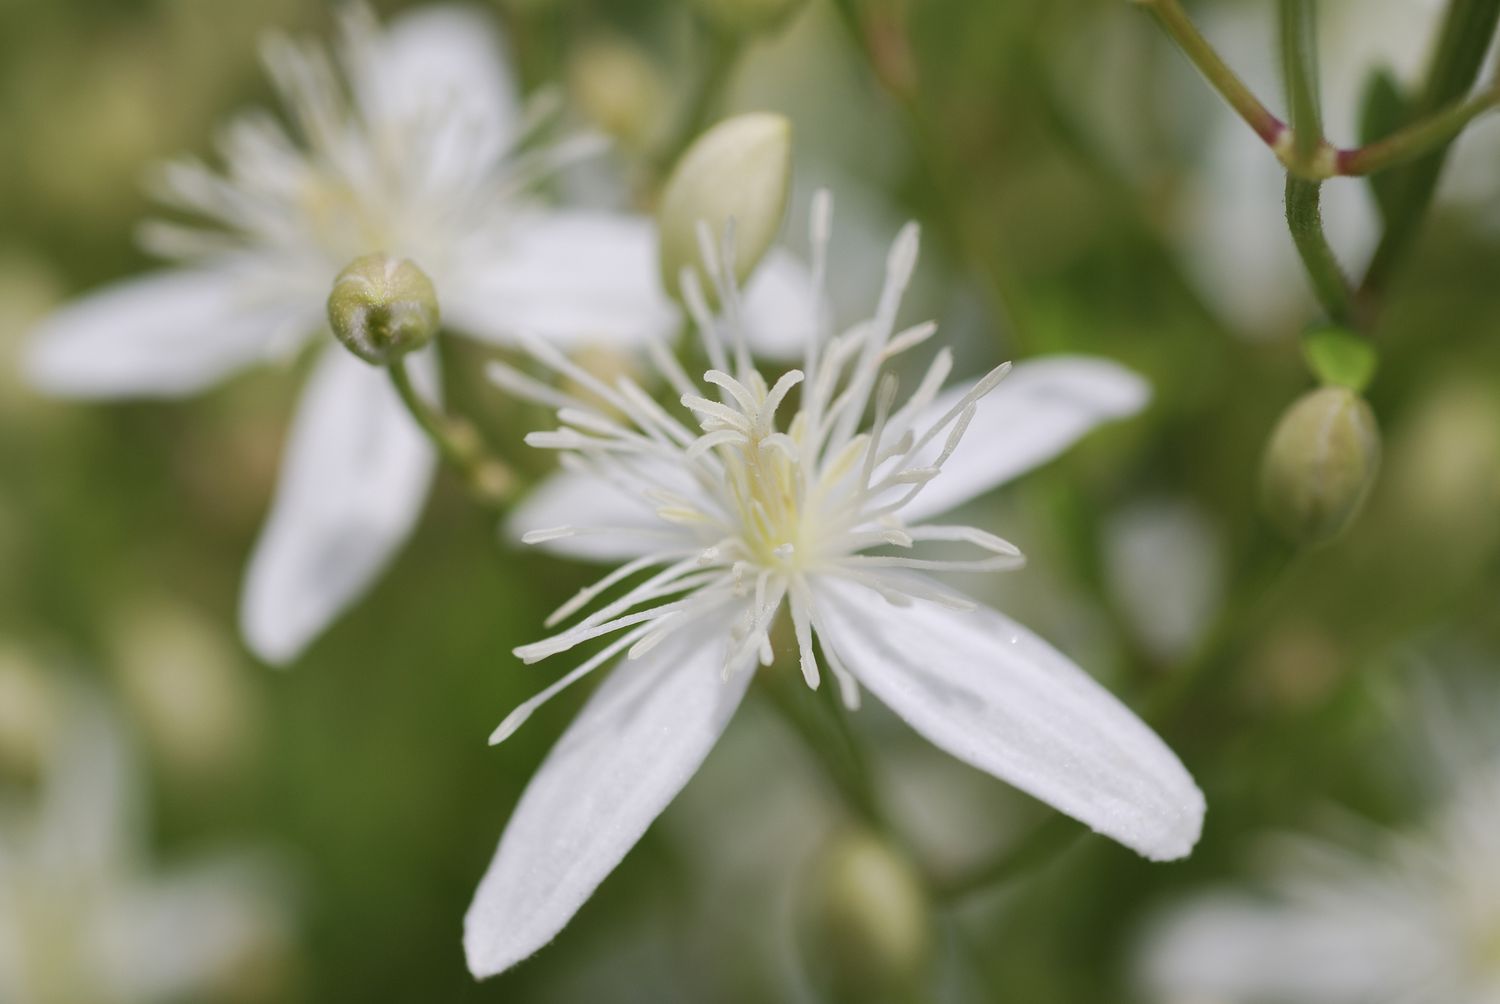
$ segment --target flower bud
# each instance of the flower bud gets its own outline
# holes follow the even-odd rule
[[[1323,387],[1303,395],[1283,414],[1268,443],[1261,470],[1262,497],[1266,513],[1283,533],[1302,544],[1318,544],[1332,540],[1352,522],[1376,476],[1380,457],[1380,439],[1374,415],[1362,397],[1344,387]]]
[[[804,0],[694,0],[695,5],[703,16],[718,28],[731,33],[751,34],[770,31],[779,27],[796,11],[804,5]]]
[[[355,355],[372,365],[387,365],[401,356],[424,346],[435,336],[439,326],[439,308],[435,291],[429,278],[411,261],[379,253],[356,258],[336,278],[327,305],[329,322],[336,337]]]
[[[628,148],[638,152],[649,150],[660,139],[668,120],[662,111],[670,106],[668,85],[659,70],[639,48],[630,42],[614,38],[600,38],[585,41],[569,64],[568,76],[570,92],[578,105],[593,122]]]
[[[909,861],[877,836],[864,831],[847,831],[836,834],[813,862],[815,868],[808,906],[807,964],[811,975],[831,999],[869,1001],[912,999],[925,975],[931,947],[929,908],[923,884]]]
[[[683,268],[695,269],[707,295],[713,297],[713,285],[703,268],[698,231],[706,223],[718,248],[729,219],[734,221],[733,248],[735,281],[743,282],[771,245],[785,211],[790,183],[791,153],[791,125],[785,117],[769,113],[750,113],[722,121],[700,136],[680,158],[664,188],[658,212],[661,271],[665,288],[680,298],[679,281]]]

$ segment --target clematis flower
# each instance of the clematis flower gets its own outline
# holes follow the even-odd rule
[[[909,224],[890,251],[884,288],[873,316],[838,336],[809,342],[803,366],[768,381],[754,368],[740,327],[730,239],[717,252],[704,227],[702,253],[726,312],[716,320],[688,269],[682,279],[712,367],[699,384],[662,350],[655,356],[685,410],[674,416],[626,379],[605,385],[539,339],[527,343],[535,359],[588,389],[610,413],[498,364],[491,374],[502,387],[555,407],[562,427],[527,437],[532,446],[558,450],[567,473],[541,489],[514,517],[526,540],[577,556],[625,562],[552,614],[552,627],[572,618],[612,586],[624,591],[552,636],[516,651],[529,664],[608,637],[604,647],[507,717],[492,740],[503,740],[542,702],[604,664],[624,656],[553,749],[522,796],[465,921],[469,968],[479,977],[498,973],[536,951],[558,932],[699,767],[739,705],[757,666],[773,662],[772,625],[787,611],[801,674],[812,688],[828,674],[851,709],[865,688],[943,750],[1029,792],[1151,859],[1168,860],[1187,854],[1199,836],[1204,800],[1181,764],[1150,729],[1072,662],[1020,625],[950,589],[931,573],[1010,570],[1022,562],[1015,546],[984,530],[926,520],[1060,451],[1099,421],[1136,412],[1147,396],[1139,378],[1108,362],[1067,357],[995,369],[971,386],[943,392],[952,357],[941,349],[910,397],[899,405],[895,377],[882,374],[885,362],[930,338],[934,324],[895,330],[899,303],[917,258],[918,230]],[[830,203],[820,195],[812,212],[813,276],[822,285]]]
[[[1427,1004],[1494,1004],[1500,997],[1500,749],[1493,723],[1496,692],[1482,683],[1458,712],[1435,703],[1432,685],[1402,701],[1403,717],[1415,710],[1439,769],[1423,779],[1424,794],[1439,793],[1425,817],[1410,828],[1387,829],[1348,818],[1342,836],[1280,836],[1263,846],[1264,881],[1255,888],[1223,888],[1205,892],[1171,907],[1151,925],[1140,949],[1139,983],[1159,1001],[1225,1000],[1243,1004]],[[1422,763],[1421,755],[1408,758],[1405,768]]]
[[[658,287],[654,230],[646,218],[600,211],[546,208],[525,194],[538,178],[599,147],[589,136],[548,145],[529,142],[550,115],[542,102],[520,107],[490,21],[474,9],[434,6],[403,14],[382,30],[366,7],[353,5],[344,15],[336,61],[318,46],[270,36],[264,47],[265,65],[293,123],[290,131],[262,111],[234,119],[219,140],[222,174],[191,158],[166,165],[156,179],[157,194],[168,208],[203,218],[205,226],[156,221],[142,229],[143,243],[176,265],[87,295],[44,320],[33,333],[26,365],[30,382],[47,393],[84,398],[168,397],[194,393],[245,367],[288,356],[312,339],[325,343],[293,423],[274,505],[247,571],[240,618],[246,641],[267,662],[289,662],[369,585],[413,528],[433,473],[434,453],[404,411],[385,374],[346,353],[328,337],[325,305],[335,278],[352,259],[378,252],[413,261],[433,280],[445,323],[455,332],[503,344],[520,328],[562,344],[628,344],[675,327],[679,311]],[[777,304],[795,270],[779,255],[767,269],[778,285],[757,295],[758,310],[774,328]],[[436,356],[430,351],[410,357],[415,380],[428,396],[439,394]]]
[[[129,748],[110,713],[90,692],[80,690],[59,701],[58,734],[45,752],[36,796],[13,800],[0,790],[0,999],[9,1002],[87,1001],[99,1004],[135,1004],[214,997],[249,965],[273,963],[285,936],[286,914],[273,872],[257,857],[208,857],[163,873],[147,868],[139,845],[137,789]]]

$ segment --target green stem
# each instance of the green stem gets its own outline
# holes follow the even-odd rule
[[[1456,103],[1420,121],[1411,124],[1380,140],[1356,149],[1339,151],[1337,157],[1337,174],[1344,176],[1359,176],[1372,174],[1411,161],[1449,142],[1477,117],[1500,106],[1500,82],[1496,82],[1467,100]]]
[[[1500,18],[1500,0],[1450,0],[1425,86],[1413,113],[1418,118],[1431,116],[1467,95],[1478,77]],[[1413,243],[1436,190],[1450,143],[1442,143],[1433,152],[1403,168],[1392,180],[1394,195],[1387,217],[1386,228],[1360,288],[1361,299],[1378,299]]]
[[[1283,141],[1288,129],[1287,125],[1269,111],[1253,92],[1224,61],[1217,51],[1198,30],[1178,0],[1135,0],[1153,14],[1164,29],[1210,84],[1266,143],[1274,148]]]
[[[1298,167],[1304,171],[1310,168],[1323,140],[1317,69],[1318,64],[1315,37],[1315,4],[1309,0],[1280,0],[1279,11],[1283,64],[1292,122],[1292,151]]]
[[[1088,831],[1073,819],[1059,812],[1054,811],[1027,835],[1006,848],[991,859],[964,873],[933,879],[932,884],[933,894],[939,902],[951,903],[975,893],[991,890],[1019,875],[1033,870],[1049,862],[1073,847]]]
[[[770,674],[762,674],[761,688],[785,722],[793,728],[824,770],[825,775],[840,792],[849,808],[876,832],[888,837],[892,835],[862,751],[850,730],[840,707],[834,713],[834,722],[816,711],[816,705],[804,699],[806,695],[788,692],[790,688],[782,679],[772,679]],[[791,675],[783,673],[778,676],[789,679]]]
[[[896,32],[888,27],[879,37],[867,28],[853,0],[835,0],[834,6],[847,33],[863,57],[868,69],[895,103],[905,122],[922,192],[936,201],[938,221],[951,248],[980,278],[980,290],[995,318],[1003,324],[1021,351],[1036,340],[1030,336],[1023,286],[1003,256],[991,252],[997,238],[993,228],[974,229],[984,223],[965,200],[956,170],[941,154],[947,139],[929,123],[918,100],[913,70]]]
[[[668,173],[697,136],[707,127],[717,108],[722,104],[724,95],[743,50],[740,38],[707,25],[703,29],[705,58],[700,80],[690,103],[684,111],[672,140],[664,149],[659,163],[661,176]]]
[[[1286,180],[1285,203],[1287,224],[1299,254],[1319,301],[1332,320],[1344,325],[1352,325],[1354,321],[1353,291],[1327,240],[1322,223],[1320,209],[1320,183],[1299,178],[1289,173]]]
[[[501,508],[509,494],[513,479],[508,467],[488,454],[476,429],[467,421],[446,415],[433,408],[414,386],[404,358],[398,358],[386,368],[402,403],[427,438],[433,443],[443,460],[463,477],[466,486],[477,502],[491,508]]]

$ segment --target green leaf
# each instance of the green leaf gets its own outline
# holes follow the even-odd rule
[[[1302,352],[1309,369],[1323,385],[1347,388],[1356,393],[1362,393],[1373,378],[1378,365],[1378,352],[1371,341],[1344,328],[1329,326],[1310,329],[1302,338]]]

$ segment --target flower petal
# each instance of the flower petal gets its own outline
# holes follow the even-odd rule
[[[987,607],[961,612],[921,599],[904,608],[886,604],[866,587],[826,577],[816,583],[824,639],[865,686],[922,735],[947,752],[1018,787],[1155,861],[1184,857],[1198,840],[1204,812],[1204,798],[1178,759],[1146,725],[1079,667],[1021,626]]]
[[[671,637],[639,659],[618,664],[551,751],[522,796],[465,919],[464,944],[470,970],[479,978],[495,975],[534,953],[553,938],[695,773],[723,731],[742,698],[753,673],[741,672],[724,681],[719,673],[728,626],[713,617],[707,622]]]
[[[269,663],[287,663],[366,589],[410,532],[425,498],[434,466],[433,451],[399,401],[385,373],[336,348],[325,352],[310,380],[291,431],[274,505],[250,563],[241,604],[241,627],[251,648]],[[438,381],[435,355],[427,353],[411,357],[414,377],[425,393],[434,394]]]
[[[297,335],[317,327],[322,305],[246,300],[239,275],[228,270],[168,270],[115,284],[75,300],[49,316],[32,333],[24,365],[29,382],[46,393],[80,397],[172,396],[192,393],[242,367],[260,361],[294,329]]]
[[[829,310],[827,304],[819,304],[809,267],[785,249],[773,248],[754,271],[745,288],[742,319],[747,340],[751,350],[756,356],[773,360],[802,359],[808,341],[814,337],[819,312]]]
[[[649,218],[593,211],[532,211],[509,221],[497,251],[458,273],[442,294],[444,318],[456,329],[490,341],[509,342],[522,332],[567,344],[635,343],[649,336],[665,336],[679,324],[679,312],[659,286],[655,231]]]
[[[374,121],[436,124],[438,135],[423,135],[429,147],[421,153],[441,161],[450,153],[455,164],[476,162],[475,149],[497,157],[513,142],[520,122],[519,97],[493,21],[477,8],[455,5],[433,5],[406,12],[392,19],[384,33],[373,38],[376,49],[367,63],[357,63],[353,82],[367,114]]]
[[[1021,362],[979,403],[969,430],[939,475],[900,512],[904,519],[915,520],[947,511],[1052,459],[1100,424],[1137,414],[1150,399],[1150,386],[1133,371],[1106,359],[1086,356],[1051,356]],[[968,388],[958,387],[944,393],[916,420],[919,431],[948,411]],[[935,457],[944,442],[940,435],[928,450]]]
[[[1454,999],[1442,992],[1428,999],[1430,974],[1417,962],[1423,944],[1440,944],[1417,903],[1392,902],[1390,898],[1350,889],[1334,891],[1320,904],[1285,905],[1228,893],[1209,893],[1176,909],[1151,926],[1141,953],[1139,983],[1158,1000],[1297,1001],[1312,1004],[1351,1004],[1379,1000]],[[1414,984],[1422,988],[1407,997]]]
[[[607,527],[616,532],[579,534],[548,539],[535,545],[555,554],[602,563],[622,561],[663,550],[671,545],[663,535],[681,535],[686,545],[691,543],[691,535],[660,518],[653,507],[639,493],[629,492],[599,477],[562,470],[546,478],[513,509],[506,522],[506,536],[519,542],[526,533],[564,526],[585,527]]]

